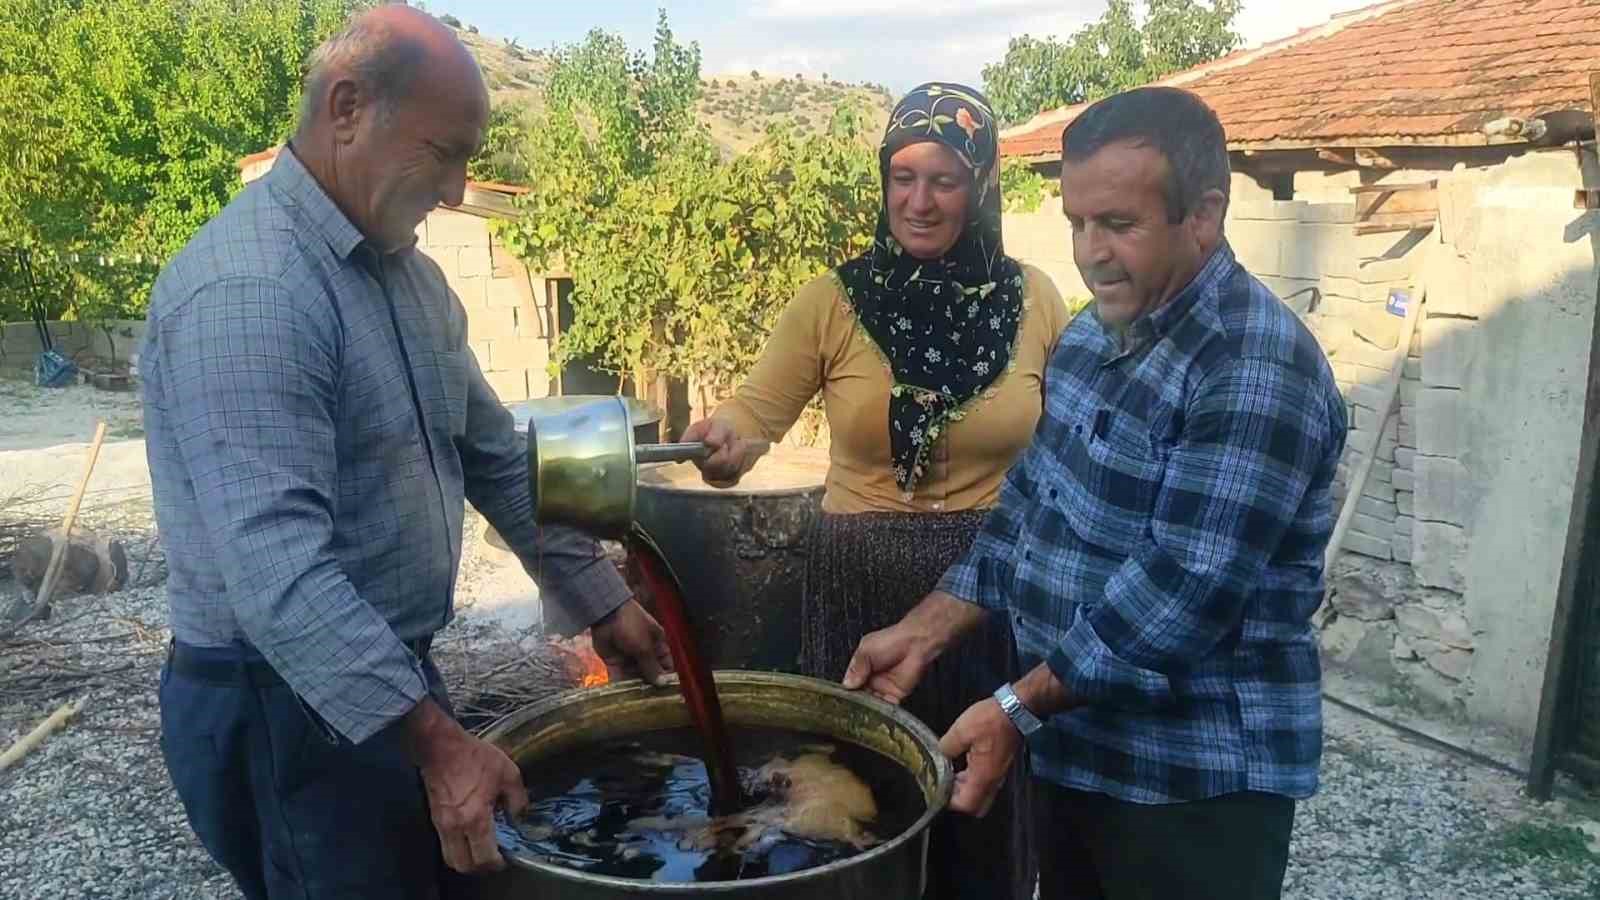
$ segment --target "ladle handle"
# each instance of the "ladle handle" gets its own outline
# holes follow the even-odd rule
[[[635,445],[635,458],[636,464],[695,461],[704,459],[710,455],[711,448],[703,442],[690,442],[688,443],[641,443]],[[751,453],[758,457],[765,454],[770,448],[770,442],[763,440],[747,441]]]
[[[635,445],[635,459],[638,464],[665,462],[681,462],[702,459],[710,455],[711,449],[703,442],[691,442],[689,443],[643,443]]]

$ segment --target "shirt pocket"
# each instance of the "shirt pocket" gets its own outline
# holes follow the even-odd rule
[[[1162,479],[1165,459],[1153,440],[1148,423],[1138,417],[1112,409],[1102,409],[1092,414],[1094,425],[1086,430],[1080,466],[1082,474],[1076,479],[1084,494],[1061,506],[1078,535],[1089,544],[1117,555],[1130,555],[1150,530],[1155,498]]]

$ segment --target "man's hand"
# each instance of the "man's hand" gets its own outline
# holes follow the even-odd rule
[[[850,661],[842,680],[843,686],[850,690],[866,689],[870,693],[890,703],[898,705],[911,694],[935,656],[924,639],[902,621],[886,629],[870,633],[863,637]]]
[[[662,627],[636,600],[630,599],[591,627],[591,637],[594,650],[606,665],[611,680],[619,680],[636,675],[652,685],[661,685],[665,673],[673,670],[671,654]]]
[[[513,815],[520,814],[527,805],[527,794],[517,766],[500,749],[467,733],[431,699],[424,698],[403,720],[413,761],[418,765],[424,782],[432,821],[439,838],[446,864],[459,873],[476,874],[503,869],[505,864],[496,842],[491,815],[497,802]]]
[[[981,818],[988,813],[1008,772],[1022,742],[1022,737],[995,699],[988,698],[971,706],[959,717],[940,741],[940,752],[954,761],[966,756],[966,768],[956,775],[955,789],[949,809]]]
[[[849,690],[865,689],[881,699],[898,705],[913,691],[928,667],[948,646],[981,620],[984,614],[981,609],[942,592],[934,591],[896,625],[868,634],[862,639],[847,668],[841,684]]]
[[[689,425],[679,440],[686,443],[704,442],[713,452],[706,458],[696,461],[704,480],[711,486],[725,488],[734,486],[759,457],[749,442],[740,438],[731,425],[715,418],[707,418]]]

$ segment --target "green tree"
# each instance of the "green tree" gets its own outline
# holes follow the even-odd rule
[[[1004,59],[983,69],[984,86],[1003,125],[1019,123],[1046,109],[1092,100],[1145,83],[1218,57],[1238,47],[1241,39],[1232,28],[1243,0],[1147,0],[1143,22],[1136,16],[1132,0],[1112,0],[1102,17],[1064,40],[1023,35],[1012,39]]]
[[[535,121],[529,108],[525,103],[510,101],[496,104],[492,107],[482,146],[477,155],[468,163],[468,177],[474,180],[524,184],[531,179],[531,168],[526,153],[528,148],[525,135]]]
[[[805,137],[775,126],[751,152],[724,161],[692,114],[699,87],[699,49],[678,44],[662,14],[651,58],[629,52],[622,39],[599,31],[553,54],[548,109],[527,135],[525,156],[533,165],[529,193],[517,199],[523,217],[498,229],[508,247],[539,270],[563,264],[574,280],[574,320],[563,333],[553,366],[578,357],[596,357],[609,371],[647,387],[663,377],[698,378],[713,391],[725,390],[749,369],[781,307],[805,279],[860,251],[870,236],[878,189],[873,157],[860,138],[860,112],[841,109],[826,133]]]
[[[1059,188],[1054,180],[1044,178],[1023,161],[1008,157],[1001,164],[1001,195],[1005,212],[1034,213],[1042,207],[1047,197],[1058,196]]]
[[[45,266],[71,269],[73,288],[62,288],[79,318],[141,312],[156,261],[170,256],[240,188],[236,160],[283,139],[292,127],[304,62],[310,50],[367,0],[0,0],[0,244],[32,248]],[[116,261],[116,266],[98,266],[101,256]]]

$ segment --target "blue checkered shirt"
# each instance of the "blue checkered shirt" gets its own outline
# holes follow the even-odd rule
[[[1320,676],[1317,639],[1308,621],[1323,598],[1323,557],[1334,519],[1330,487],[1347,432],[1344,407],[1325,355],[1296,315],[1239,266],[1225,244],[1179,296],[1114,337],[1093,314],[1079,315],[1064,334],[1047,370],[1044,413],[1032,444],[1006,477],[999,502],[970,553],[943,577],[942,590],[1010,617],[1025,668],[1044,662],[1083,707],[1053,717],[1029,742],[1035,775],[1054,783],[1140,803],[1182,802],[1249,790],[1303,798],[1315,792],[1321,745]]]
[[[330,726],[357,743],[406,713],[428,692],[422,670],[405,643],[432,634],[451,619],[466,499],[488,518],[553,602],[574,621],[589,623],[624,602],[629,590],[596,542],[566,530],[536,528],[522,436],[484,379],[465,341],[465,312],[435,263],[414,248],[380,257],[287,148],[266,177],[248,186],[165,267],[154,289],[141,361],[147,443],[158,525],[169,564],[168,592],[175,638],[199,646],[242,645],[257,651]]]

